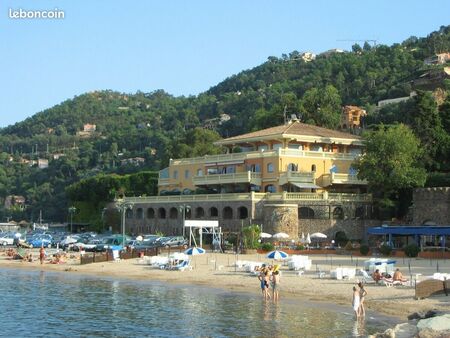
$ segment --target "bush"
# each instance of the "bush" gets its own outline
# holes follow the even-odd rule
[[[369,246],[367,245],[361,245],[359,249],[360,253],[363,255],[367,255],[369,252]]]
[[[265,243],[261,244],[261,249],[265,251],[273,251],[274,249],[274,245],[271,243]]]
[[[384,255],[385,256],[389,256],[391,254],[392,250],[392,248],[390,246],[386,245],[382,245],[380,248],[380,253]]]
[[[349,239],[348,238],[345,233],[346,232],[340,231],[336,233],[335,237],[335,241],[340,247],[345,246]]]
[[[417,257],[419,252],[420,252],[420,248],[415,244],[411,244],[404,247],[404,251],[406,255],[406,256],[411,257]]]
[[[298,245],[296,248],[296,250],[305,250],[305,247],[302,245]]]

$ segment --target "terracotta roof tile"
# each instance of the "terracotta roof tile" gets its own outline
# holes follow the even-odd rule
[[[228,143],[232,141],[237,141],[235,142],[244,141],[247,139],[259,138],[263,137],[265,138],[271,136],[283,137],[283,135],[297,135],[310,136],[334,138],[349,139],[353,139],[360,140],[361,137],[351,134],[303,123],[296,121],[289,124],[269,128],[229,138],[216,142],[217,144]]]

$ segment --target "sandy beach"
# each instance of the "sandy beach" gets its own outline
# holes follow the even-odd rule
[[[260,295],[259,282],[255,275],[236,269],[234,264],[237,259],[241,260],[270,263],[274,262],[261,255],[243,255],[210,253],[193,257],[192,265],[193,269],[189,271],[168,271],[154,268],[148,265],[143,265],[140,259],[135,259],[79,265],[79,254],[70,254],[70,258],[63,264],[54,264],[46,263],[42,265],[38,261],[28,262],[8,259],[4,253],[0,251],[0,268],[13,268],[58,271],[65,273],[115,277],[175,283],[203,285],[235,291],[254,293],[256,297]],[[337,280],[329,278],[330,269],[338,267],[362,267],[366,258],[337,255],[311,255],[313,266],[311,270],[301,275],[293,271],[289,271],[286,266],[281,266],[281,282],[280,301],[284,298],[332,303],[351,307],[351,290],[357,279],[347,280]],[[388,287],[380,285],[368,284],[366,288],[368,293],[366,300],[366,306],[371,310],[404,320],[413,312],[434,309],[450,311],[450,298],[443,295],[419,300],[414,299],[414,288],[405,286]],[[422,274],[419,279],[435,272],[438,265],[441,272],[450,272],[450,260],[431,261],[417,259],[407,260],[397,259],[397,266],[407,275],[409,263],[414,274]],[[316,268],[326,272],[325,278],[319,279],[316,273]]]

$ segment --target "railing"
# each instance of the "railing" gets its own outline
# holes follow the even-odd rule
[[[251,200],[253,201],[266,200],[275,201],[273,200],[286,201],[298,201],[302,200],[307,201],[322,200],[335,201],[372,202],[372,196],[369,194],[355,194],[333,193],[289,193],[285,192],[281,193],[239,193],[217,194],[180,195],[144,197],[125,197],[126,202],[135,203],[161,203],[192,202],[221,201],[245,201]]]
[[[158,185],[160,186],[165,185],[169,185],[170,183],[168,178],[159,178],[158,181]]]
[[[196,164],[233,161],[243,161],[249,159],[254,159],[258,158],[282,156],[310,158],[335,159],[336,160],[347,160],[352,161],[361,155],[360,154],[346,153],[338,153],[318,151],[308,151],[292,149],[280,149],[275,150],[263,151],[256,151],[239,153],[235,153],[216,155],[207,155],[200,157],[188,158],[174,159],[170,161],[170,165],[179,165]]]
[[[252,183],[256,185],[261,185],[261,173],[257,173],[248,171],[248,172],[237,173],[225,174],[212,174],[201,176],[194,176],[193,181],[194,185],[221,184],[244,183]]]
[[[332,184],[351,184],[362,185],[366,185],[369,183],[365,180],[361,180],[355,175],[346,174],[340,173],[333,173],[329,174],[326,174],[322,175],[322,185],[324,186],[328,186]]]
[[[280,175],[279,184],[282,185],[290,182],[295,183],[310,183],[314,184],[315,182],[315,173],[313,172],[302,172],[288,171],[286,172],[281,172]]]

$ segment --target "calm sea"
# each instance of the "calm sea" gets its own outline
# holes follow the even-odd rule
[[[0,269],[0,336],[17,337],[61,336],[70,337],[348,337],[365,336],[376,331],[384,330],[394,322],[390,319],[371,314],[364,323],[356,323],[350,311],[350,306],[346,308],[284,299],[277,304],[263,302],[258,295],[252,294],[235,293],[204,287],[186,285],[178,286],[148,281],[135,281],[126,279],[98,278],[53,272]]]

